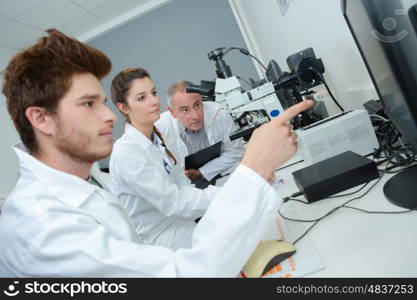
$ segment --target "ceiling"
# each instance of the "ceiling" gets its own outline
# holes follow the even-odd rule
[[[100,30],[105,31],[126,21],[126,20],[142,13],[146,10],[167,0],[0,0],[0,47],[8,48],[14,50],[19,50],[34,43],[37,39],[45,34],[45,30],[49,28],[55,28],[69,35],[75,36],[83,40],[85,40],[92,36],[93,31],[96,35]]]

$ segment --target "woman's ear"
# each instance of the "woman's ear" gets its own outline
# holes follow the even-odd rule
[[[128,105],[120,102],[117,102],[116,105],[120,112],[121,111],[123,114],[128,115],[129,110]]]
[[[26,109],[25,114],[27,118],[31,124],[33,128],[43,133],[48,135],[53,134],[55,127],[55,123],[53,119],[47,112],[44,108],[39,107],[35,106],[31,106]]]

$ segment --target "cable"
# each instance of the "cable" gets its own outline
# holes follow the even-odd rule
[[[242,54],[250,56],[252,58],[260,64],[264,69],[266,71],[267,69],[259,59],[253,55],[247,50],[243,48],[235,48],[238,49]]]
[[[355,207],[349,206],[344,206],[341,208],[346,208],[360,211],[365,213],[372,214],[399,214],[408,213],[413,211],[416,209],[411,209],[403,211],[370,211],[363,209]]]
[[[230,47],[224,52],[223,56],[227,53],[232,50],[238,50],[243,54],[249,56],[262,66],[265,71],[267,70],[267,69],[263,63],[256,57],[253,55],[247,50],[243,48],[235,47]]]
[[[284,203],[290,200],[292,199],[290,198],[293,198],[303,195],[303,192],[299,191],[298,191],[287,197],[284,197],[283,200]]]
[[[356,210],[366,213],[371,214],[400,214],[409,213],[415,211],[417,208],[403,211],[370,211],[354,207],[344,205],[339,208],[344,208]],[[306,236],[311,229],[319,223],[322,219],[315,221],[313,225],[312,225],[299,237],[293,242],[294,245],[298,242],[305,236]],[[335,209],[332,213],[336,211]]]
[[[385,122],[389,121],[390,122],[389,120],[379,115],[373,114],[368,115],[372,118],[377,118]]]
[[[407,168],[412,166],[416,161],[416,156],[412,149],[407,146],[393,146],[392,141],[386,142],[388,143],[382,142],[381,145],[381,149],[385,156],[385,161],[387,164],[384,170],[380,169],[379,170],[384,173],[396,173],[406,168],[403,168],[401,170],[389,171],[391,170],[400,167],[406,166]],[[380,165],[380,163],[377,164]]]
[[[226,54],[232,50],[236,49],[240,49],[236,47],[230,47],[228,48],[224,51],[222,56],[226,55]]]
[[[266,69],[265,65],[263,65],[261,61],[253,55],[249,53],[247,55],[254,59],[256,61],[262,66],[265,71],[267,71],[267,67]]]
[[[312,223],[317,221],[317,219],[309,220],[296,219],[288,217],[282,214],[280,210],[278,210],[278,214],[284,219],[290,221],[306,223]],[[303,204],[308,204],[306,203],[305,203]]]
[[[416,161],[416,155],[410,147],[402,142],[400,138],[401,134],[390,120],[374,114],[370,115],[372,123],[375,128],[375,132],[380,146],[373,154],[374,159],[383,159],[376,162],[378,166],[386,162],[386,168],[379,171],[386,173],[395,173],[398,171],[389,171],[400,167],[409,166],[414,164]]]
[[[294,193],[291,195],[283,198],[283,202],[285,203],[289,201],[293,201],[300,202],[305,204],[309,204],[309,202],[307,202],[294,198],[303,195],[303,192],[299,191],[299,192]],[[366,182],[362,187],[355,191],[350,193],[331,196],[326,197],[325,199],[333,198],[337,198],[341,197],[348,196],[355,194],[359,192],[369,184],[369,182]]]
[[[408,166],[400,169],[398,170],[392,171],[377,169],[381,172],[388,174],[393,174],[398,173],[407,169],[412,168],[417,166],[417,165],[410,165]],[[400,166],[396,166],[394,168],[398,167]],[[389,168],[391,168],[390,166]]]
[[[320,78],[324,84],[329,94],[334,102],[338,107],[341,111],[342,112],[344,112],[345,111],[343,107],[341,106],[332,93],[323,75],[318,70],[313,67],[310,67],[309,69],[315,72]]]
[[[327,197],[326,199],[331,198],[336,198],[340,197],[349,196],[355,194],[359,192],[367,186],[370,182],[365,183],[361,188],[360,188],[356,191],[350,193],[344,194],[340,194]]]
[[[306,236],[311,229],[318,224],[320,220],[316,221],[315,222],[315,223],[308,228],[304,233],[293,242],[294,245],[299,242],[302,238]]]
[[[296,202],[299,202],[305,204],[311,204],[309,202],[300,200],[300,199],[293,198],[289,198],[288,200]]]
[[[307,229],[304,233],[293,242],[293,244],[295,244],[301,240],[313,227],[317,225],[317,223],[324,219],[328,216],[332,214],[345,206],[349,203],[353,201],[361,198],[367,194],[380,182],[384,175],[384,172],[381,177],[365,192],[361,195],[348,200],[341,205],[335,207],[326,213],[322,216],[318,218],[310,220],[295,219],[289,218],[283,215],[279,209],[278,211],[279,215],[283,218],[290,221],[301,222],[306,222],[315,223]]]

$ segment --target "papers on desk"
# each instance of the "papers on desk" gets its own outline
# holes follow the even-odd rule
[[[325,268],[324,262],[320,256],[312,240],[307,235],[296,244],[296,253],[273,268],[265,275],[262,277],[273,278],[279,278],[302,277]],[[278,216],[276,219],[276,226],[270,226],[268,231],[264,237],[265,240],[274,239],[281,239],[292,242],[304,233],[307,228],[305,228],[304,224],[292,222],[290,227],[285,225],[285,221]],[[296,217],[296,212],[291,212],[291,216]]]

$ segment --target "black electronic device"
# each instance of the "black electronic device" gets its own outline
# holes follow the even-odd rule
[[[408,144],[417,152],[417,61],[416,57],[417,49],[417,0],[397,0],[393,1],[369,0],[342,0],[342,10],[348,25],[371,77],[377,92],[383,104],[385,113],[394,124]],[[397,174],[384,185],[384,194],[390,202],[398,206],[411,209],[417,209],[417,168],[412,168]]]
[[[198,169],[203,166],[208,162],[220,156],[221,152],[221,148],[223,143],[224,142],[220,141],[208,147],[198,151],[185,157],[185,168],[186,170],[193,169]]]
[[[299,170],[293,173],[294,180],[297,186],[304,195],[308,202],[314,202],[356,186],[370,181],[379,177],[379,173],[377,168],[375,162],[352,151],[348,151],[317,163]]]
[[[202,80],[201,82],[200,80],[200,85],[196,85],[192,83],[189,83],[186,87],[186,93],[197,93],[201,95],[202,101],[215,101],[215,81],[210,81]]]
[[[297,87],[300,92],[305,91],[311,88],[323,83],[321,74],[323,74],[325,70],[321,59],[317,59],[313,49],[310,47],[291,55],[287,59],[287,64],[291,72],[295,74],[298,79],[298,83]]]
[[[266,71],[266,75],[269,81],[273,82],[278,97],[284,109],[286,109],[298,102],[303,101],[303,96],[310,97],[310,99],[315,100],[311,95],[315,92],[310,89],[321,84],[325,83],[323,75],[325,69],[321,59],[317,59],[313,49],[310,47],[291,55],[287,58],[287,62],[290,72],[282,72],[278,64],[273,60],[271,60]],[[316,101],[312,109],[303,112],[297,117],[290,121],[295,129],[306,126],[328,117],[328,112],[323,102]]]
[[[381,101],[379,100],[369,100],[363,104],[364,108],[366,109],[368,113],[372,115],[377,115],[386,118],[387,116],[385,115],[383,106]]]
[[[297,103],[297,102],[292,94],[291,94],[289,89],[287,89],[279,87],[275,88],[277,96],[284,110]],[[266,74],[268,81],[273,82],[278,82],[281,77],[282,77],[284,73],[281,69],[279,65],[275,60],[271,60],[268,65],[267,67]],[[296,80],[296,77],[294,77],[294,80]]]
[[[209,60],[211,60],[215,61],[216,71],[218,78],[222,78],[224,79],[228,78],[232,76],[232,72],[230,66],[229,67],[223,59],[223,56],[233,48],[233,47],[228,48],[222,47],[216,49],[209,52],[208,55]]]

